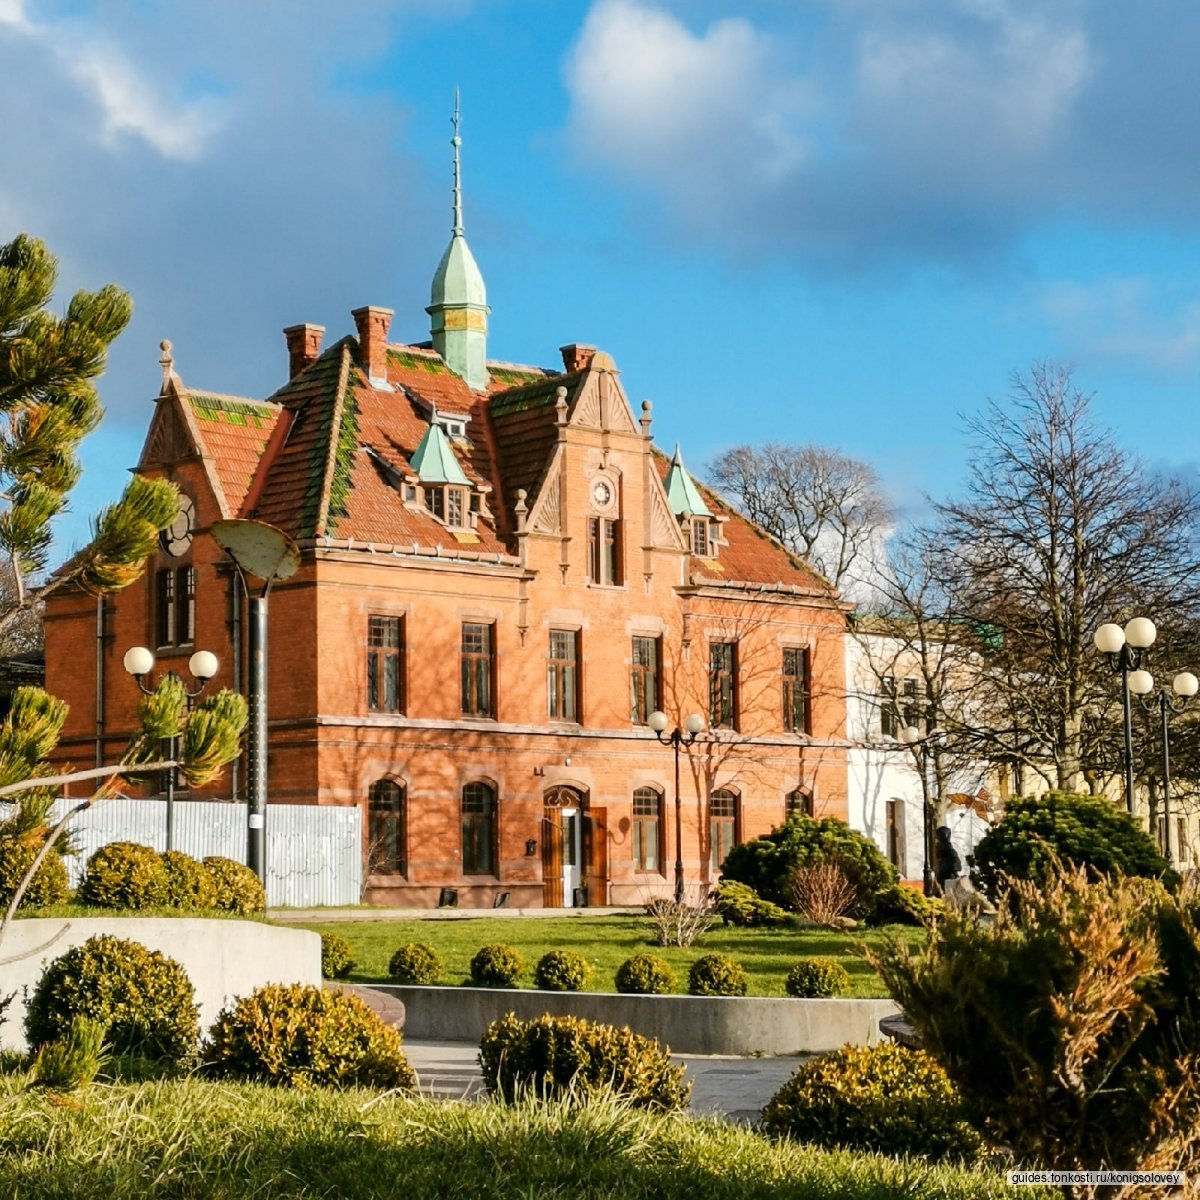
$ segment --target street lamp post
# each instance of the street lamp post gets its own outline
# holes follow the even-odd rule
[[[1106,657],[1112,670],[1122,676],[1122,704],[1124,739],[1124,785],[1127,810],[1131,816],[1134,812],[1133,779],[1132,721],[1129,686],[1131,674],[1141,671],[1146,656],[1156,637],[1156,627],[1150,619],[1137,616],[1126,623],[1124,628],[1114,623],[1102,624],[1094,633],[1094,645]]]
[[[933,896],[935,891],[932,864],[931,840],[932,822],[932,803],[928,778],[929,742],[938,735],[938,731],[931,731],[923,740],[920,731],[916,726],[909,725],[900,729],[898,736],[901,742],[912,749],[917,758],[922,790],[923,891],[926,896]]]
[[[147,647],[135,646],[127,650],[123,658],[124,669],[133,677],[140,691],[147,695],[153,694],[156,689],[147,683],[147,678],[153,670],[155,663],[154,655]],[[188,663],[188,671],[198,683],[194,689],[184,688],[189,709],[192,700],[202,692],[208,683],[217,673],[219,666],[217,657],[208,650],[199,650],[192,655]],[[166,770],[166,850],[174,850],[174,807],[176,780],[176,767],[172,766]],[[174,735],[169,740],[169,757],[173,762],[177,755],[178,736]],[[167,675],[173,675],[183,683],[177,672],[171,671]]]
[[[684,719],[684,729],[676,727],[671,734],[664,736],[669,720],[665,713],[656,710],[648,717],[648,723],[661,745],[672,745],[674,753],[674,776],[675,840],[675,901],[682,902],[684,894],[684,871],[682,862],[681,829],[680,755],[681,746],[691,746],[704,728],[704,718],[695,712]]]
[[[1163,791],[1163,809],[1165,832],[1163,851],[1168,865],[1173,865],[1171,845],[1169,720],[1170,716],[1181,712],[1200,689],[1200,682],[1195,674],[1185,671],[1175,675],[1170,689],[1161,687],[1154,701],[1147,703],[1146,698],[1154,689],[1154,679],[1148,670],[1137,670],[1130,674],[1128,682],[1129,691],[1138,696],[1145,707],[1152,708],[1156,702],[1160,715],[1161,747],[1161,772]]]

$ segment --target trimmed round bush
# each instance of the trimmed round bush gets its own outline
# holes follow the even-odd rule
[[[789,922],[789,914],[780,906],[764,899],[748,885],[731,879],[722,879],[717,889],[715,907],[724,924],[745,927],[778,926]]]
[[[429,985],[437,983],[442,974],[443,966],[441,958],[433,947],[422,943],[409,943],[399,947],[393,955],[389,963],[388,970],[389,977],[402,984],[413,985]]]
[[[970,1160],[979,1148],[980,1138],[964,1119],[960,1100],[942,1068],[925,1052],[886,1042],[871,1047],[851,1046],[804,1062],[762,1111],[762,1128],[766,1133],[828,1148],[836,1147],[926,1158],[933,1161],[948,1159]]]
[[[731,957],[723,954],[710,954],[702,957],[694,962],[689,971],[689,994],[696,996],[746,996],[748,985],[747,976],[741,964]]]
[[[0,836],[0,906],[6,909],[43,843],[43,833],[36,836]],[[34,875],[18,909],[33,908],[64,903],[70,895],[67,872],[61,856],[56,849],[52,849]]]
[[[416,1081],[402,1048],[401,1033],[387,1024],[362,1000],[347,992],[303,985],[266,985],[222,1011],[211,1030],[204,1054],[206,1067],[216,1076],[287,1086],[369,1087],[411,1089]]]
[[[492,987],[511,987],[518,986],[516,982],[525,970],[525,963],[521,955],[514,947],[504,944],[489,944],[481,948],[473,957],[470,964],[470,977],[477,986]]]
[[[685,1108],[692,1088],[684,1083],[685,1067],[672,1065],[667,1048],[630,1030],[570,1017],[544,1016],[522,1022],[511,1013],[489,1025],[480,1044],[480,1061],[485,1085],[491,1095],[509,1102],[524,1094],[547,1099],[569,1099],[580,1102],[599,1092],[615,1093],[634,1107],[663,1111]]]
[[[849,974],[841,964],[830,958],[813,956],[800,959],[790,970],[785,981],[785,989],[789,995],[798,998],[830,998],[847,994],[852,986]]]
[[[614,978],[618,993],[656,995],[674,993],[676,986],[676,976],[669,964],[659,956],[642,953],[629,958],[618,969]]]
[[[1068,866],[1086,866],[1101,874],[1162,878],[1169,881],[1175,877],[1149,835],[1135,818],[1106,798],[1053,792],[1034,798],[1010,800],[1000,821],[995,824],[974,849],[975,868],[981,888],[994,899],[1002,889],[1004,874],[1021,880],[1044,881],[1052,873],[1055,859]]]
[[[896,883],[875,896],[869,920],[872,925],[895,924],[913,926],[927,926],[944,915],[946,909],[944,900],[939,897],[926,897],[922,891]]]
[[[83,904],[104,908],[137,910],[167,906],[169,902],[168,876],[160,854],[152,848],[132,842],[116,841],[101,847],[88,860],[84,877],[78,890],[78,899]]]
[[[575,951],[561,949],[548,952],[536,964],[534,976],[535,987],[542,990],[570,992],[583,990],[593,974],[592,968],[585,958]]]
[[[242,914],[264,911],[266,907],[265,889],[257,876],[249,867],[234,860],[219,856],[210,856],[203,859],[203,865],[209,872],[215,886],[215,909]]]
[[[47,967],[29,999],[24,1030],[32,1048],[65,1037],[73,1017],[80,1016],[107,1023],[106,1045],[113,1052],[173,1063],[183,1063],[194,1053],[199,1036],[198,1015],[192,983],[180,963],[132,941],[101,934],[66,952]]]
[[[783,825],[763,837],[739,844],[731,850],[723,865],[723,878],[746,884],[762,898],[790,910],[794,907],[790,882],[796,868],[833,861],[840,867],[854,888],[855,899],[847,915],[858,920],[868,914],[876,894],[898,881],[897,870],[882,854],[873,842],[836,818],[815,819],[802,814],[793,814]]]
[[[186,854],[176,851],[166,851],[161,856],[167,880],[167,902],[171,907],[201,911],[213,909],[216,897],[216,887],[212,875],[201,862]]]
[[[323,979],[343,979],[349,975],[355,964],[355,960],[349,943],[340,936],[331,934],[322,934],[321,941],[322,975]]]

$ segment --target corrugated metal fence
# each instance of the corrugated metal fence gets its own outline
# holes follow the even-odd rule
[[[361,813],[357,806],[346,807],[282,804],[268,805],[266,823],[268,905],[277,906],[350,905],[360,903],[363,880]],[[112,799],[77,815],[69,826],[72,844],[79,852],[66,860],[72,887],[78,884],[88,857],[102,845],[123,839],[165,850],[165,803],[156,800]],[[175,806],[175,848],[198,859],[215,854],[246,862],[247,812],[244,802],[178,801]],[[55,821],[79,800],[57,800],[52,811]]]

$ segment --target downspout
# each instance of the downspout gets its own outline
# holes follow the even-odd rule
[[[96,596],[96,672],[95,695],[95,764],[97,768],[104,766],[104,733],[105,729],[104,698],[105,672],[104,668],[105,602],[103,596]]]
[[[242,603],[240,574],[235,570],[230,573],[229,608],[229,625],[232,653],[231,669],[233,682],[233,689],[241,694],[245,693],[242,677],[242,654],[241,615]],[[240,781],[242,761],[242,755],[240,754],[231,762],[230,773],[231,800],[238,801],[240,794]]]

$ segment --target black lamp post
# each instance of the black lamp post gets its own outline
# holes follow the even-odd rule
[[[157,690],[146,682],[153,669],[156,661],[153,654],[147,647],[135,646],[127,650],[123,658],[124,669],[133,677],[140,691],[148,695]],[[217,673],[219,666],[217,656],[206,650],[199,650],[192,655],[188,663],[188,671],[198,683],[194,689],[184,688],[189,708],[191,701],[202,692],[207,684]],[[176,768],[172,766],[166,772],[166,850],[174,850],[174,807],[176,780]],[[169,759],[174,760],[177,755],[177,736],[169,738]],[[183,683],[177,672],[171,671],[167,675],[173,675]]]
[[[924,739],[916,726],[909,725],[900,729],[898,736],[900,741],[912,750],[917,759],[922,791],[923,891],[925,896],[934,896],[935,890],[932,863],[932,822],[933,814],[928,775],[929,744],[934,737],[940,736],[940,731],[931,731]]]
[[[1132,729],[1129,683],[1130,673],[1140,670],[1149,648],[1156,639],[1156,628],[1152,621],[1144,617],[1134,617],[1124,627],[1111,623],[1102,624],[1094,633],[1094,645],[1106,657],[1112,670],[1122,676],[1122,702],[1124,741],[1124,786],[1127,811],[1134,815]]]
[[[1168,865],[1173,865],[1171,845],[1169,721],[1170,716],[1181,712],[1200,689],[1200,682],[1195,674],[1186,671],[1176,674],[1169,690],[1165,687],[1160,688],[1155,699],[1148,702],[1146,698],[1154,689],[1154,680],[1149,671],[1138,670],[1129,674],[1128,690],[1138,696],[1143,706],[1149,709],[1157,705],[1160,715],[1161,739],[1161,768],[1165,833],[1163,851]]]
[[[684,730],[676,727],[671,734],[664,736],[669,720],[665,713],[656,710],[648,717],[648,724],[661,744],[672,746],[674,751],[675,861],[675,901],[682,902],[684,894],[684,873],[681,854],[681,805],[680,782],[680,746],[691,746],[704,728],[703,716],[693,713],[684,720]]]

